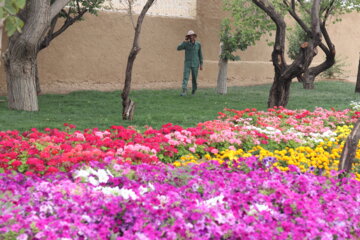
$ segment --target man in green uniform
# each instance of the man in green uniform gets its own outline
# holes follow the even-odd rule
[[[185,41],[180,44],[177,48],[178,51],[185,50],[185,54],[184,69],[183,76],[182,91],[181,96],[185,96],[187,92],[187,86],[189,77],[191,71],[192,77],[192,94],[194,95],[197,89],[197,81],[198,69],[203,70],[203,58],[201,49],[201,45],[196,39],[197,35],[194,31],[190,30],[185,37]]]

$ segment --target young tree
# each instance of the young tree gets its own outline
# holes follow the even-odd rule
[[[49,45],[51,41],[62,33],[75,22],[80,19],[87,12],[96,13],[96,8],[104,1],[102,0],[66,0],[54,0],[50,1],[34,0],[28,0],[24,8],[16,16],[23,21],[24,25],[21,32],[15,32],[9,39],[9,43],[8,48],[5,52],[4,59],[7,83],[8,101],[8,107],[12,109],[30,111],[39,111],[37,98],[37,94],[40,90],[37,79],[37,56],[40,51]],[[59,17],[65,17],[63,25],[56,31],[55,26]],[[68,8],[63,8],[68,4]]]
[[[241,37],[241,31],[236,31],[232,34],[229,20],[225,19],[222,24],[220,38],[220,48],[219,65],[219,69],[217,81],[217,88],[216,90],[218,94],[227,94],[227,74],[228,60],[233,61],[240,60],[240,57],[233,54],[237,49],[245,50],[247,46],[243,44]]]
[[[238,50],[244,51],[250,46],[255,45],[255,42],[259,40],[261,36],[268,33],[271,34],[271,31],[275,30],[275,26],[263,12],[253,4],[246,0],[235,1],[229,0],[224,0],[224,10],[231,12],[231,19],[227,18],[224,19],[221,26],[220,37],[219,71],[217,81],[217,93],[222,94],[227,94],[227,71],[228,61],[235,61],[240,60],[240,57],[234,54]],[[247,7],[238,7],[244,5]]]
[[[131,50],[129,54],[126,68],[125,77],[124,87],[121,95],[123,108],[122,115],[123,120],[132,120],[133,118],[135,107],[135,102],[130,99],[130,95],[132,76],[132,71],[133,65],[137,55],[141,49],[140,46],[140,36],[142,24],[147,12],[153,4],[155,0],[147,0],[147,1],[138,17],[136,26],[134,28],[135,32],[134,36],[133,43]],[[131,15],[131,9],[133,0],[129,0],[129,11]],[[132,17],[132,15],[129,16]]]

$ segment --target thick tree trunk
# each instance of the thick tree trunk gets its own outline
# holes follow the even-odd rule
[[[219,70],[217,82],[217,93],[219,94],[223,94],[223,95],[227,94],[227,76],[228,60],[226,59],[220,59],[219,62]]]
[[[25,59],[14,59],[10,58],[6,58],[6,62],[5,66],[6,70],[7,88],[8,92],[8,108],[16,110],[35,111],[39,110],[36,91],[35,81],[34,81],[36,73],[36,66],[35,62],[33,58]]]
[[[360,136],[360,120],[359,118],[357,122],[356,122],[352,131],[348,137],[346,141],[340,158],[339,165],[339,170],[345,170],[345,172],[349,172],[351,170],[354,157],[355,157],[357,148],[359,142]]]
[[[286,106],[288,103],[290,94],[291,78],[290,80],[282,81],[282,80],[278,78],[274,80],[273,84],[270,90],[268,101],[268,108],[272,108],[276,106]],[[276,75],[275,78],[277,77]]]
[[[133,120],[133,118],[135,107],[135,102],[132,101],[129,96],[130,94],[131,85],[132,77],[132,71],[133,65],[137,55],[140,50],[139,41],[140,34],[143,21],[147,12],[150,8],[155,0],[147,0],[147,1],[140,14],[138,18],[136,27],[135,28],[135,32],[133,44],[132,48],[128,57],[128,59],[125,76],[125,81],[123,90],[121,95],[122,99],[122,104],[123,108],[122,115],[123,120]]]
[[[357,80],[356,85],[355,92],[360,93],[360,55],[359,57],[359,62],[358,67]]]
[[[37,98],[36,82],[37,70],[37,56],[40,42],[50,25],[50,18],[54,13],[56,15],[61,10],[60,6],[65,6],[67,0],[57,0],[54,4],[50,6],[50,1],[36,0],[28,0],[24,9],[20,13],[25,23],[21,33],[16,33],[9,38],[9,45],[5,55],[5,66],[7,77],[8,101],[8,105],[10,109],[30,111],[38,111],[39,109]]]

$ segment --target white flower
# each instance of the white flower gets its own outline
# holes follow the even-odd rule
[[[98,178],[100,183],[106,183],[109,179],[109,175],[112,176],[110,172],[107,171],[109,170],[105,171],[104,169],[99,169],[96,174]]]
[[[83,220],[81,221],[85,221],[89,223],[91,222],[91,217],[87,215],[82,215],[81,219]]]
[[[168,201],[168,197],[164,195],[158,195],[157,198],[160,202],[160,205],[163,205],[167,203]]]
[[[151,183],[148,184],[148,185],[151,190],[154,191],[155,189],[154,185]]]
[[[146,187],[140,186],[139,189],[140,194],[143,195],[148,192],[148,188]]]
[[[123,188],[121,189],[120,190],[119,195],[123,197],[124,199],[128,200],[130,197],[132,200],[136,200],[138,198],[133,190],[129,189],[125,189]]]
[[[76,171],[74,175],[75,175],[75,178],[81,177],[82,178],[89,178],[87,177],[91,174],[90,173],[87,169],[81,169],[77,171]]]
[[[95,179],[96,178],[92,176],[88,178],[88,183],[89,181],[92,185],[97,186],[99,185],[99,182]]]
[[[251,204],[250,209],[247,213],[249,214],[247,215],[254,215],[263,211],[267,211],[273,214],[275,212],[267,206],[262,204],[254,204],[256,205],[252,205]]]
[[[98,187],[97,190],[101,190],[104,194],[118,196],[122,193],[121,192],[119,188],[120,187],[113,187],[115,188],[107,187]]]
[[[143,195],[148,192],[156,190],[155,189],[155,188],[153,184],[151,183],[150,182],[147,186],[147,187],[140,186],[139,189],[140,194]]]
[[[222,194],[220,195],[207,200],[197,204],[200,205],[204,205],[208,207],[214,207],[218,205],[218,204],[222,204],[224,203],[223,199],[224,197]]]
[[[95,188],[96,191],[100,191],[107,195],[120,196],[124,198],[126,200],[130,199],[135,200],[138,198],[134,191],[130,189],[123,189],[125,188],[120,189],[119,187],[113,187],[115,188],[109,187],[99,187]]]

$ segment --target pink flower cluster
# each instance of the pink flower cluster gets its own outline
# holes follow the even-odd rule
[[[180,168],[162,165],[150,165],[146,164],[130,165],[93,164],[90,177],[98,177],[101,184],[95,186],[85,179],[86,174],[80,173],[78,169],[67,173],[60,173],[43,177],[27,176],[20,174],[0,174],[0,238],[13,237],[12,239],[169,239],[328,239],[356,239],[360,234],[360,182],[347,178],[327,178],[310,174],[300,174],[295,167],[288,172],[270,170],[255,157],[235,161],[232,166],[212,162]]]

